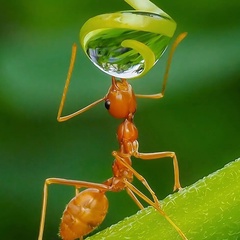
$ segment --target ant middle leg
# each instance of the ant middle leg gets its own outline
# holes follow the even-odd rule
[[[182,188],[180,183],[179,176],[179,168],[177,158],[175,152],[168,151],[164,152],[146,153],[141,153],[137,151],[133,153],[133,156],[140,159],[146,160],[150,160],[164,158],[168,157],[172,158],[173,162],[174,174],[174,186],[173,191],[178,190],[179,190]]]
[[[143,206],[140,202],[136,196],[136,195],[144,201],[146,202],[157,210],[174,228],[182,238],[182,239],[187,240],[187,238],[181,230],[161,208],[159,201],[154,192],[149,185],[145,178],[141,175],[128,164],[124,159],[120,157],[116,151],[112,153],[116,160],[119,161],[123,165],[130,171],[131,171],[138,180],[142,182],[151,195],[153,199],[153,201],[150,199],[144,194],[139,190],[131,183],[126,179],[123,179],[123,180],[125,184],[127,193],[128,193],[133,200],[139,207],[142,210]]]
[[[149,200],[146,199],[147,198],[144,194],[144,197],[142,194],[140,197],[145,199],[145,200],[147,202],[151,205],[156,207],[160,207],[158,198],[156,197],[155,193],[150,186],[144,177],[140,174],[131,166],[120,156],[118,154],[116,151],[113,151],[112,154],[115,158],[118,161],[124,166],[131,172],[132,172],[135,177],[144,185],[151,195],[153,199],[153,201]],[[130,191],[128,193],[132,198],[134,200],[134,198]],[[138,206],[140,206],[137,202],[137,201],[134,202],[136,202]],[[141,193],[139,192],[141,191],[137,190],[139,194]],[[129,188],[132,190],[134,189]],[[129,183],[128,181],[127,185]],[[136,193],[136,188],[135,191]]]

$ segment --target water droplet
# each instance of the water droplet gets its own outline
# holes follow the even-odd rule
[[[87,55],[94,64],[100,69],[104,72],[112,76],[123,78],[133,78],[138,76],[144,71],[146,59],[136,50],[130,47],[123,47],[121,43],[125,40],[134,40],[140,42],[145,45],[154,53],[155,57],[155,61],[153,65],[156,63],[163,53],[167,46],[171,38],[158,33],[135,30],[131,29],[121,28],[108,29],[103,29],[95,34],[90,38],[85,46]],[[126,14],[137,14],[146,15],[152,18],[163,18],[156,14],[147,13],[141,12],[123,12]]]

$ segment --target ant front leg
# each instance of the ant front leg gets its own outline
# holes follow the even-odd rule
[[[90,109],[96,105],[104,100],[106,98],[102,98],[96,101],[81,109],[71,114],[65,116],[61,116],[66,99],[67,94],[70,83],[71,78],[74,67],[75,62],[76,58],[77,45],[74,43],[72,47],[72,52],[69,69],[68,72],[66,81],[63,92],[59,108],[57,116],[57,120],[60,122],[66,121],[86,111]]]
[[[143,94],[135,94],[136,97],[142,98],[159,99],[163,97],[165,92],[167,82],[169,73],[170,67],[172,61],[173,55],[177,47],[182,40],[186,37],[187,33],[185,32],[181,34],[177,37],[177,38],[173,44],[172,48],[171,48],[169,56],[167,61],[167,65],[165,71],[163,79],[162,89],[160,93],[147,95]]]
[[[49,178],[45,180],[43,194],[43,201],[41,217],[39,233],[38,240],[42,240],[43,238],[44,227],[45,223],[46,213],[47,204],[48,192],[48,185],[52,184],[56,184],[72,186],[75,187],[77,194],[78,189],[83,188],[94,188],[99,190],[106,191],[108,190],[108,186],[104,185],[105,184],[92,183],[90,182],[70,180],[58,178]]]

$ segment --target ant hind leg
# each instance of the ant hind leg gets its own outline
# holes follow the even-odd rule
[[[43,200],[40,225],[38,240],[42,240],[43,239],[43,235],[45,222],[47,205],[48,193],[48,185],[52,184],[56,184],[72,186],[75,187],[76,191],[76,193],[78,192],[80,188],[95,188],[100,190],[107,191],[109,190],[109,187],[103,184],[94,183],[90,182],[70,180],[58,178],[49,178],[45,180],[43,192]]]

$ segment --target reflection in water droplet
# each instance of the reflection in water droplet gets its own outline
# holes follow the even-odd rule
[[[100,48],[93,49],[89,48],[87,52],[89,56],[93,63],[103,71],[112,76],[118,77],[121,78],[130,78],[134,77],[142,72],[144,68],[144,60],[141,60],[136,63],[133,63],[129,58],[127,63],[127,61],[120,61],[119,59],[121,56],[121,51],[122,49],[122,53],[127,48],[120,48],[119,50],[119,54],[113,57],[114,56],[109,56],[108,52],[111,50],[107,49],[98,49]],[[131,50],[127,49],[126,52],[130,51]],[[136,53],[140,56],[141,58],[140,54]]]

